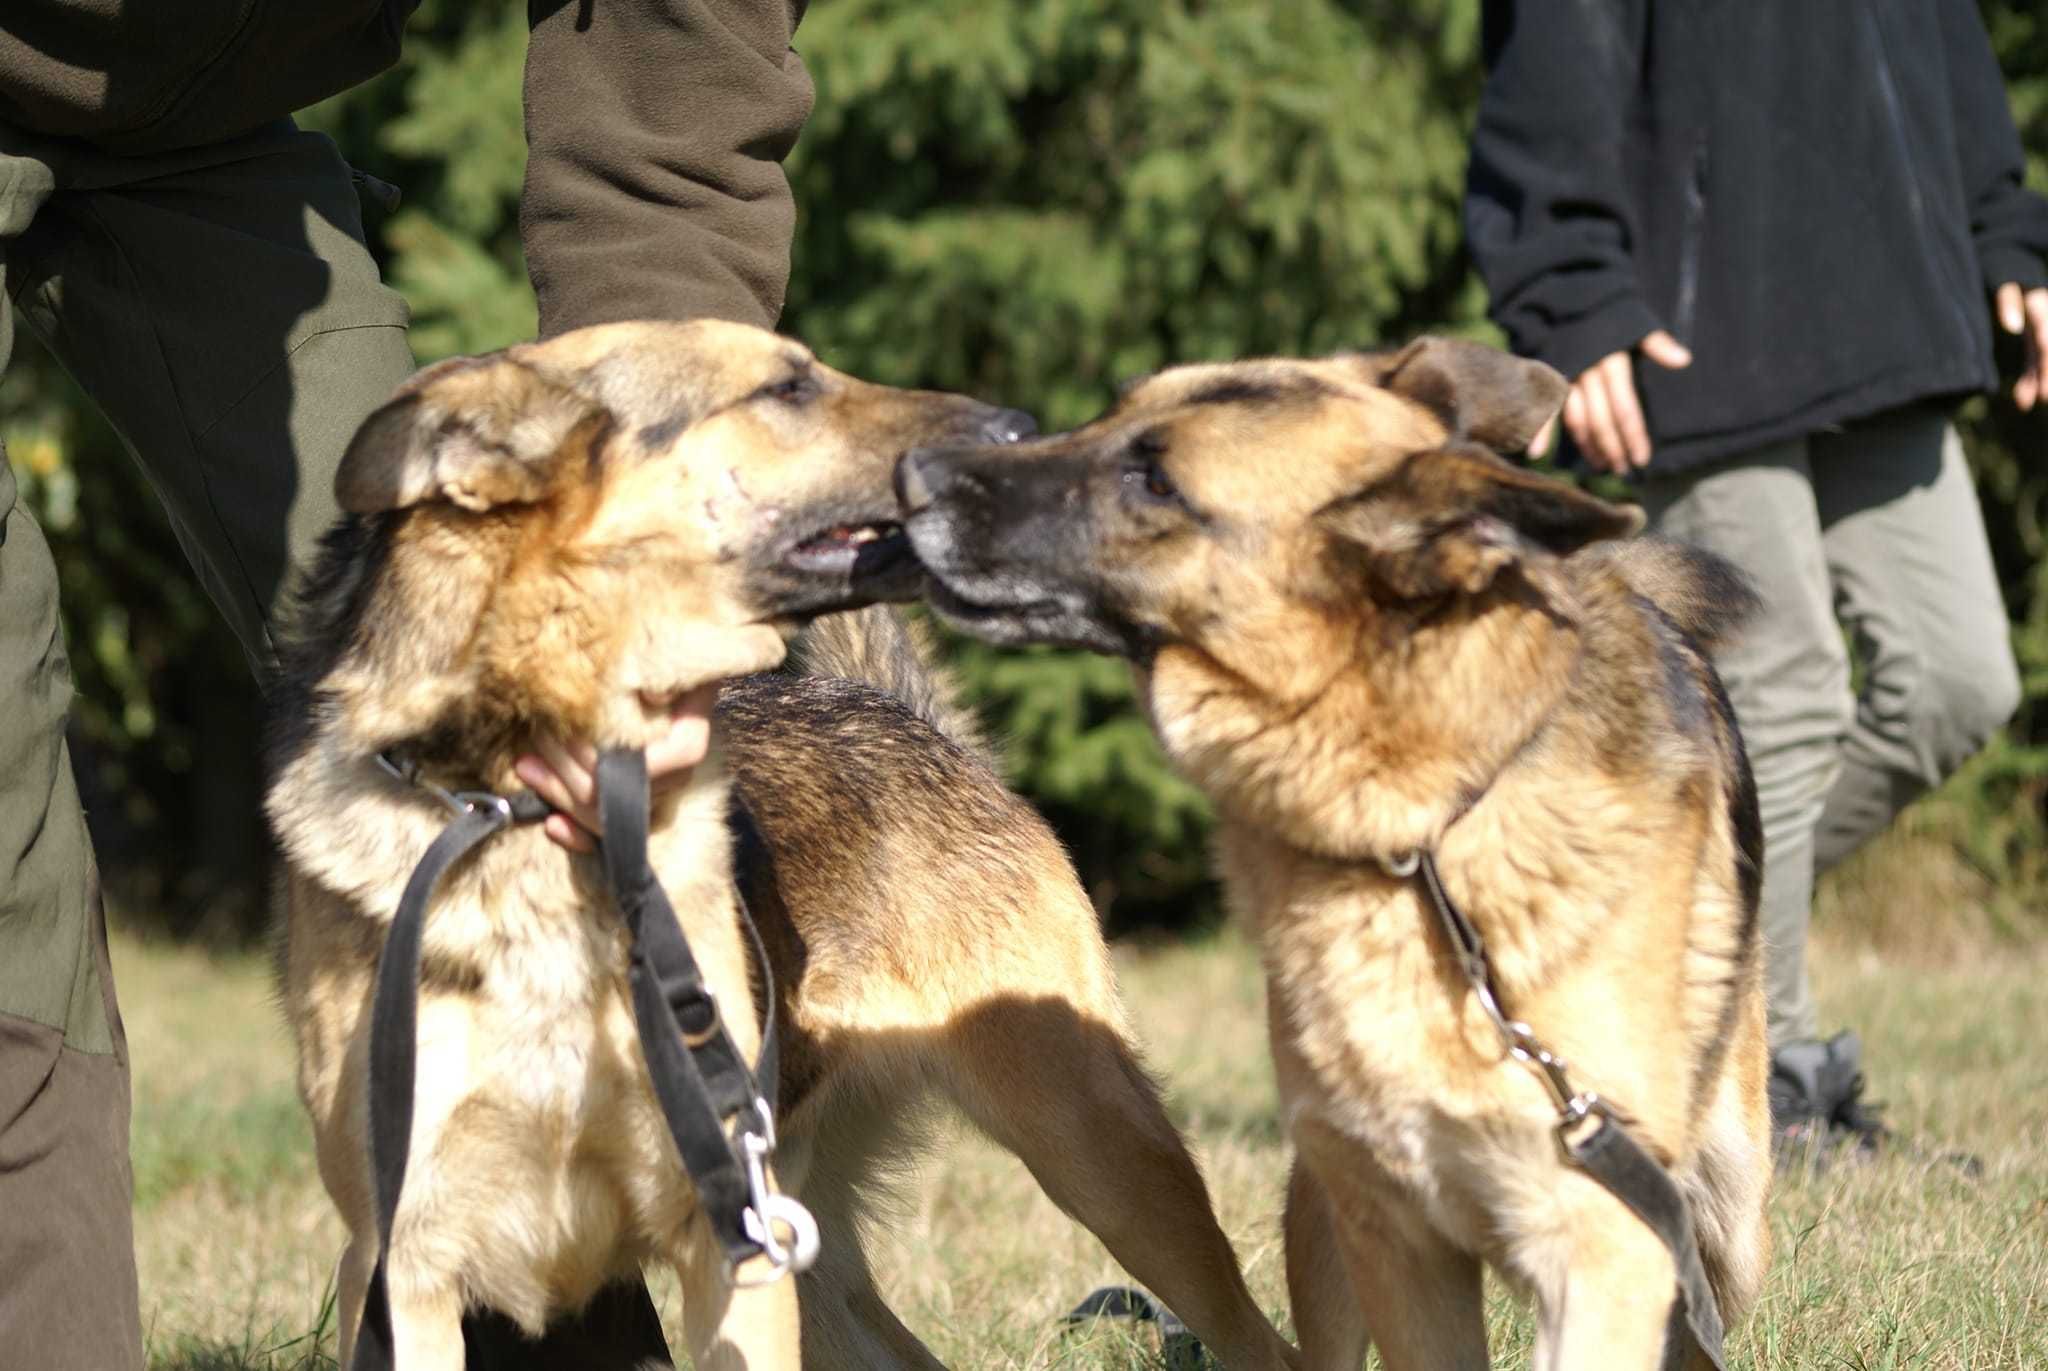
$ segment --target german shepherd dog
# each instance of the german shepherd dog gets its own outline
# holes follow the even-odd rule
[[[387,1290],[404,1371],[460,1367],[464,1309],[501,1310],[529,1335],[647,1259],[671,1262],[683,1277],[685,1333],[695,1365],[833,1368],[937,1366],[877,1295],[861,1242],[866,1206],[917,1145],[926,1102],[945,1101],[1022,1159],[1053,1200],[1091,1229],[1235,1368],[1280,1368],[1294,1355],[1251,1301],[1198,1172],[1137,1059],[1092,910],[1050,831],[1000,784],[959,712],[887,609],[812,627],[804,669],[732,685],[715,720],[709,757],[652,811],[650,857],[742,1052],[756,1054],[758,1009],[734,893],[742,880],[768,946],[783,1019],[780,1179],[821,1221],[824,1255],[799,1286],[734,1289],[660,1118],[634,1032],[623,931],[595,858],[566,852],[533,826],[505,830],[448,873],[431,904],[423,947],[412,1157],[391,1240]],[[1012,436],[1029,420],[960,397],[893,390],[833,372],[792,341],[736,324],[615,324],[425,369],[361,427],[336,478],[344,510],[303,590],[302,621],[278,691],[268,811],[289,863],[281,978],[324,1183],[351,1233],[340,1281],[342,1364],[347,1365],[377,1244],[365,1124],[367,1013],[378,956],[406,877],[449,817],[443,805],[373,761],[395,747],[448,790],[518,790],[513,761],[540,735],[640,746],[663,728],[670,702],[699,683],[777,668],[796,624],[838,607],[915,593],[922,579],[897,529],[891,467],[912,444]],[[728,825],[735,781],[748,821]]]
[[[1471,344],[1426,338],[1398,352],[1176,368],[1144,380],[1086,428],[1002,450],[960,445],[907,454],[897,476],[913,546],[934,578],[930,600],[952,623],[995,642],[1069,644],[1128,656],[1164,750],[1219,806],[1219,865],[1234,904],[1256,924],[1267,975],[1271,1037],[1287,1126],[1298,1151],[1285,1224],[1290,1291],[1305,1364],[1355,1371],[1373,1340],[1390,1368],[1483,1367],[1482,1261],[1536,1299],[1539,1367],[1610,1370],[1658,1365],[1675,1286],[1673,1261],[1653,1231],[1559,1154],[1556,1107],[1532,1073],[1507,1058],[1416,880],[1396,876],[1412,853],[1434,852],[1444,885],[1484,936],[1503,1001],[1607,1100],[1629,1111],[1636,1136],[1675,1174],[1693,1209],[1709,1280],[1730,1319],[1751,1304],[1767,1262],[1767,1068],[1756,921],[1760,833],[1745,755],[1707,653],[1751,602],[1740,576],[1708,555],[1629,536],[1641,516],[1507,463],[1558,407],[1565,385],[1550,369]]]

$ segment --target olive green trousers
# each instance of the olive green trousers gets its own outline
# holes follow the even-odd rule
[[[403,300],[382,285],[365,243],[351,174],[328,139],[281,123],[233,142],[177,155],[117,160],[0,131],[0,369],[9,361],[17,320],[33,330],[100,407],[161,498],[183,548],[262,677],[273,663],[272,616],[291,569],[333,519],[332,473],[357,425],[412,370]],[[0,1364],[49,1371],[124,1371],[143,1365],[130,1203],[128,1063],[88,838],[63,734],[72,687],[58,618],[56,567],[6,462],[0,462]],[[468,1323],[472,1367],[617,1368],[668,1365],[659,1322],[644,1292],[618,1285],[535,1348],[500,1318]]]
[[[99,407],[154,487],[196,572],[261,672],[272,659],[271,616],[290,566],[332,518],[331,471],[358,422],[411,371],[403,300],[382,285],[365,243],[350,173],[330,141],[283,122],[224,144],[171,155],[121,159],[0,129],[0,372],[11,358],[18,323],[34,331]],[[141,1346],[130,1214],[127,1052],[113,991],[87,833],[63,732],[72,686],[59,624],[56,568],[7,463],[0,463],[0,1215],[0,1359],[54,1371],[139,1367]]]

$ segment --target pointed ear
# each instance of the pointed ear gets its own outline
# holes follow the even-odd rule
[[[342,510],[366,515],[442,499],[473,511],[541,499],[551,484],[556,457],[580,428],[601,423],[608,417],[600,405],[501,352],[478,358],[454,358],[421,371],[360,426],[338,468],[334,488]]]
[[[1435,411],[1455,438],[1469,439],[1503,454],[1521,453],[1562,405],[1569,387],[1565,378],[1549,366],[1490,347],[1458,339],[1426,336],[1395,352],[1364,355],[1359,359],[1377,385]]]
[[[1414,454],[1382,481],[1325,508],[1317,517],[1327,531],[1362,553],[1369,575],[1398,598],[1427,598],[1449,593],[1478,594],[1511,566],[1536,579],[1552,559],[1563,557],[1597,540],[1632,536],[1645,522],[1638,508],[1603,501],[1561,481],[1518,468],[1485,450],[1463,447]]]

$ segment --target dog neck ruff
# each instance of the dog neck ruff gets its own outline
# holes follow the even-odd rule
[[[1676,1182],[1624,1125],[1620,1109],[1592,1091],[1574,1090],[1566,1062],[1543,1045],[1527,1023],[1509,1018],[1501,1001],[1481,933],[1445,891],[1433,851],[1418,849],[1380,860],[1379,865],[1392,880],[1417,881],[1471,990],[1501,1038],[1506,1054],[1535,1072],[1558,1108],[1557,1139],[1564,1158],[1619,1199],[1661,1239],[1675,1260],[1678,1290],[1666,1331],[1662,1371],[1683,1371],[1696,1351],[1717,1371],[1724,1371],[1722,1318],[1703,1267],[1690,1208]]]
[[[818,1255],[818,1229],[810,1213],[793,1198],[770,1191],[765,1170],[776,1143],[771,1102],[778,1073],[773,977],[760,934],[735,883],[739,913],[762,978],[763,1045],[752,1070],[729,1034],[668,900],[648,861],[649,793],[644,752],[610,749],[599,756],[596,778],[605,835],[600,839],[607,884],[628,929],[629,982],[642,1054],[672,1139],[731,1268],[760,1255],[771,1264],[764,1276],[738,1284],[763,1284],[810,1267]],[[379,959],[371,1018],[369,1124],[380,1245],[349,1371],[395,1371],[395,1349],[386,1278],[391,1234],[407,1164],[414,1108],[420,951],[428,902],[443,873],[485,840],[510,826],[538,822],[552,811],[529,789],[513,795],[449,791],[424,779],[414,763],[385,752],[375,759],[393,777],[431,793],[454,811],[454,818],[430,846],[407,882]]]

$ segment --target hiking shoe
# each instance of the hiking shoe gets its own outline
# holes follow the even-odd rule
[[[1866,1102],[1861,1098],[1866,1079],[1859,1070],[1849,1079],[1835,1102],[1831,1120],[1834,1131],[1845,1136],[1859,1152],[1874,1153],[1892,1140],[1892,1130],[1879,1116],[1884,1107],[1881,1103]]]
[[[1781,1171],[1800,1164],[1819,1171],[1833,1160],[1872,1161],[1880,1152],[1895,1154],[1915,1164],[1947,1166],[1967,1180],[1979,1180],[1986,1171],[1982,1159],[1965,1150],[1946,1148],[1930,1150],[1900,1137],[1880,1117],[1883,1105],[1863,1100],[1865,1077],[1861,1068],[1861,1044],[1854,1032],[1844,1031],[1826,1042],[1806,1041],[1789,1044],[1774,1053],[1767,1090],[1770,1105],[1775,1163]]]
[[[1841,1145],[1860,1158],[1872,1157],[1890,1138],[1891,1131],[1878,1116],[1882,1105],[1865,1102],[1860,1040],[1853,1031],[1844,1030],[1825,1042],[1809,1040],[1788,1044],[1773,1054],[1767,1089],[1775,1147],[1780,1164],[1803,1152],[1811,1156]]]
[[[1160,1337],[1162,1360],[1166,1371],[1214,1371],[1215,1364],[1194,1334],[1168,1309],[1143,1291],[1132,1287],[1103,1287],[1092,1292],[1081,1303],[1062,1317],[1061,1322],[1072,1325],[1100,1318],[1125,1319],[1156,1324]]]

